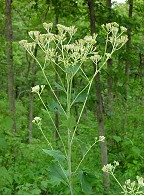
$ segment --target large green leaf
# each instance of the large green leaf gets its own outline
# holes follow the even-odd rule
[[[85,171],[80,171],[79,175],[82,189],[84,193],[89,194],[93,193],[92,192],[92,184],[95,180],[95,176],[92,174]]]
[[[56,163],[52,163],[50,167],[50,177],[49,184],[50,182],[53,186],[58,185],[62,182],[62,183],[66,184],[66,180],[68,176],[69,171],[68,170],[64,170],[64,168],[58,164]]]
[[[60,162],[66,159],[64,155],[63,155],[61,151],[57,150],[52,150],[42,149],[45,153],[52,157],[57,161],[61,161]]]

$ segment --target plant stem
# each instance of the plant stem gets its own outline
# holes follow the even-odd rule
[[[125,192],[124,188],[122,186],[113,173],[110,173],[119,185],[123,191],[124,192]]]
[[[68,135],[68,156],[67,158],[68,162],[69,176],[69,180],[70,194],[73,195],[73,191],[72,178],[72,169],[71,154],[72,149],[71,146],[72,148],[71,139],[71,127],[67,127]],[[71,77],[70,79],[69,75],[66,75],[67,83],[67,122],[68,120],[67,126],[69,123],[69,122],[71,114],[71,96],[72,80],[73,78]]]

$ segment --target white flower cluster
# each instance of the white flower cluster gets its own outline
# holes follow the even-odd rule
[[[76,41],[72,44],[63,45],[63,49],[64,49],[66,53],[65,53],[67,61],[66,67],[67,66],[73,66],[80,62],[81,64],[89,59],[96,63],[101,59],[101,56],[97,53],[99,52],[95,52],[96,48],[95,46],[96,44],[96,39],[97,35],[92,35],[94,36],[86,36],[82,39],[80,39]],[[62,58],[61,61],[63,60]]]
[[[39,126],[41,126],[41,120],[43,120],[39,117],[35,117],[32,121],[33,123]]]
[[[37,85],[33,87],[32,88],[32,92],[34,93],[41,94],[45,87],[45,85]]]
[[[102,167],[103,172],[107,172],[108,173],[113,174],[116,167],[119,166],[119,162],[115,161],[114,161],[113,165],[111,164],[104,165],[103,169]]]
[[[139,194],[140,195],[144,194],[144,178],[137,176],[136,179],[137,177],[137,182],[133,181],[132,181],[129,179],[125,181],[125,185],[123,185],[124,192],[122,193],[127,194],[131,194],[135,195]]]
[[[48,32],[52,29],[53,25],[53,23],[45,23],[47,22],[43,23],[43,26],[47,31]]]
[[[52,31],[53,24],[51,23],[43,23],[43,27],[45,28],[47,32],[46,34],[42,34],[38,31],[30,31],[29,34],[33,41],[32,43],[28,43],[27,40],[23,40],[19,43],[33,56],[34,49],[37,43],[42,50],[45,54],[45,59],[46,61],[50,61],[55,63],[56,56],[60,64],[64,65],[64,68],[71,67],[72,67],[79,64],[80,65],[89,59],[95,63],[96,65],[102,58],[97,51],[96,53],[96,40],[97,36],[95,33],[92,37],[87,35],[82,39],[77,40],[73,43],[71,43],[71,39],[74,34],[76,33],[77,29],[73,26],[67,27],[63,25],[59,24],[57,25],[58,33],[59,34],[54,34],[50,31]],[[112,44],[112,53],[105,53],[106,59],[112,58],[111,57],[111,56],[114,51],[117,50],[124,45],[124,44],[127,40],[127,36],[122,36],[122,33],[128,30],[124,27],[119,27],[118,23],[112,22],[114,23],[109,23],[105,25],[102,25],[106,32],[109,36],[108,38],[108,42]],[[121,31],[121,33],[118,32]]]
[[[28,41],[26,40],[23,40],[19,41],[19,44],[23,47],[28,51],[31,53],[33,53],[33,52],[35,48],[36,44],[35,42],[28,43]]]
[[[98,136],[100,137],[95,137],[95,142],[104,142],[105,141],[105,137],[103,136]]]
[[[115,22],[111,23],[107,23],[106,25],[102,25],[102,26],[106,33],[107,33],[111,36],[109,36],[109,41],[112,45],[117,50],[123,46],[127,41],[128,40],[127,35],[123,35],[123,36],[121,35],[127,31],[128,30],[124,27],[122,26],[118,27],[120,26]]]
[[[59,34],[61,35],[67,33],[71,36],[72,36],[76,33],[77,29],[76,27],[75,29],[75,26],[66,27],[66,26],[59,24],[57,26]]]

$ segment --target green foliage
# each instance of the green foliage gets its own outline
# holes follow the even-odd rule
[[[56,150],[49,150],[43,149],[44,152],[50,156],[52,156],[56,161],[61,162],[67,158],[60,152],[62,151]]]
[[[62,182],[67,185],[68,185],[67,183],[67,179],[69,172],[68,170],[64,170],[64,169],[60,164],[56,163],[52,163],[50,166],[50,177],[49,184],[50,182],[53,186],[58,185]]]
[[[82,189],[85,194],[92,194],[92,185],[96,180],[95,176],[93,175],[91,174],[93,173],[89,173],[85,171],[80,171],[79,175],[80,179],[80,181]]]
[[[78,74],[75,79],[75,84],[72,88],[72,99],[73,103],[72,116],[66,121],[61,108],[52,95],[42,75],[39,67],[36,68],[36,76],[32,75],[33,59],[20,49],[18,41],[25,38],[27,33],[33,29],[38,30],[42,33],[45,33],[41,25],[42,22],[58,22],[68,26],[75,25],[79,30],[74,39],[85,37],[90,31],[89,16],[88,12],[87,1],[77,0],[66,1],[56,0],[48,1],[38,0],[34,0],[12,1],[12,8],[13,38],[13,61],[15,72],[15,86],[17,129],[17,133],[11,132],[12,124],[9,111],[9,101],[7,97],[7,67],[5,41],[5,2],[0,0],[0,11],[1,15],[0,20],[0,62],[0,79],[1,83],[0,92],[0,188],[0,194],[4,195],[43,194],[67,195],[69,192],[65,184],[66,180],[65,175],[69,176],[66,167],[65,156],[64,151],[60,152],[62,145],[59,138],[55,144],[53,125],[44,107],[42,108],[39,100],[34,96],[34,116],[39,115],[42,119],[43,131],[50,140],[55,149],[52,151],[46,149],[47,153],[41,152],[43,148],[48,148],[46,142],[37,127],[33,126],[33,137],[31,145],[28,143],[29,129],[29,94],[31,89],[33,78],[36,84],[46,84],[45,88],[43,92],[43,98],[45,103],[48,107],[54,120],[56,110],[59,114],[60,128],[64,142],[66,144],[67,134],[65,130],[69,125],[72,129],[76,127],[77,116],[76,118],[75,104],[78,110],[78,113],[87,96],[86,90],[76,98],[77,94],[82,90],[82,85],[86,83],[85,77],[81,77],[82,73]],[[142,39],[144,30],[143,25],[143,0],[134,0],[133,19],[129,22],[128,15],[128,4],[118,4],[114,5],[109,19],[106,7],[106,2],[96,0],[95,7],[97,32],[102,33],[99,26],[109,20],[114,21],[124,26],[132,28],[132,45],[130,53],[125,51],[125,47],[117,52],[112,58],[113,64],[110,71],[105,67],[104,71],[101,71],[101,78],[104,114],[106,135],[108,143],[108,149],[109,161],[119,160],[120,164],[119,171],[115,171],[122,184],[128,178],[135,180],[136,175],[143,176],[144,168],[143,160],[144,156],[143,143],[144,138],[143,129],[143,112],[144,108],[143,103],[143,71],[141,68],[140,61],[143,67],[143,58],[144,52]],[[93,143],[95,138],[98,134],[97,122],[95,114],[95,101],[96,103],[95,90],[96,86],[93,83],[90,96],[81,118],[81,122],[78,126],[74,140],[72,157],[73,169],[77,168],[77,164]],[[91,194],[105,195],[102,184],[101,161],[100,152],[98,147],[94,147],[85,159],[80,168],[80,175],[74,179],[75,188],[73,193],[77,194]],[[46,72],[55,90],[59,91],[61,104],[66,109],[66,103],[65,96],[66,92],[64,87],[60,81],[54,82],[55,70],[48,64],[49,70]],[[125,88],[125,63],[128,58],[130,62],[130,71],[128,99],[126,101]],[[113,95],[112,110],[109,110],[109,101],[107,95],[108,88],[107,81],[111,72]],[[86,72],[86,76],[90,78],[93,73],[93,65],[89,62],[83,63],[82,67]],[[121,194],[120,190],[115,184],[114,180],[111,177],[111,189],[110,194]],[[67,69],[69,75],[73,74],[77,71],[78,65]],[[97,44],[98,48],[103,48],[103,41],[102,37],[97,39]],[[42,52],[38,48],[38,58],[41,63],[43,59]],[[60,167],[58,161],[63,163],[63,171]],[[93,179],[88,178],[91,174],[95,174]],[[85,166],[89,168],[88,171],[84,171]],[[48,175],[54,173],[55,178]],[[56,31],[55,25],[52,33]],[[89,175],[87,177],[84,173]],[[81,182],[82,188],[80,187]]]

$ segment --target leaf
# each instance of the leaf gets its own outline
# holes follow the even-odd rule
[[[113,136],[114,139],[117,143],[121,141],[121,137],[119,136]]]
[[[137,157],[140,156],[141,151],[137,146],[133,146],[132,149],[132,151],[133,155]]]
[[[52,150],[42,149],[45,153],[52,157],[57,161],[62,161],[66,159],[64,155],[63,155],[61,151],[57,150]]]
[[[66,68],[66,72],[70,77],[76,74],[76,73],[80,67],[79,64],[77,64],[73,66],[69,66]]]
[[[85,171],[80,171],[79,175],[82,189],[84,193],[89,194],[93,193],[92,192],[92,182],[96,181],[95,180],[95,176],[92,174]]]
[[[77,125],[76,118],[74,116],[70,116],[70,118],[66,120],[63,121],[62,126],[66,127],[67,128],[72,129]]]
[[[69,171],[68,170],[64,170],[64,168],[60,166],[60,165],[56,163],[52,163],[50,167],[50,177],[49,184],[50,182],[53,186],[58,185],[62,182],[65,184],[66,184],[66,180],[68,176]]]
[[[80,94],[76,99],[74,102],[74,103],[83,102],[85,101],[87,94],[88,93],[82,93],[84,94]]]
[[[65,88],[59,84],[55,82],[55,86],[56,88],[65,92],[66,92]]]
[[[60,105],[54,100],[50,101],[48,104],[48,106],[51,112],[52,110],[53,112],[58,111],[59,113],[63,113],[63,111]]]

